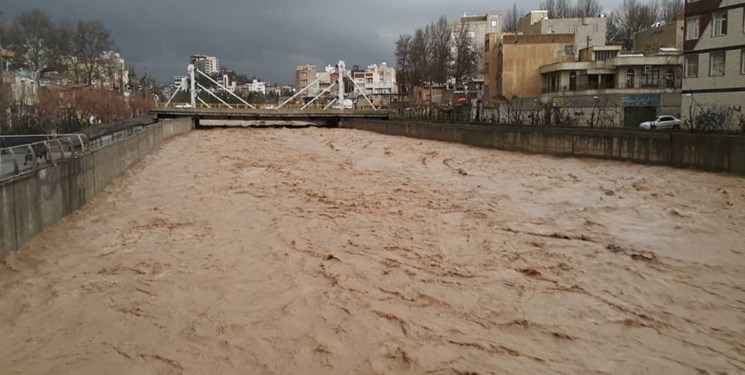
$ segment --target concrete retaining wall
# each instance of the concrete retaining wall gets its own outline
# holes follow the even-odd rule
[[[190,132],[193,126],[191,119],[164,120],[149,126],[142,132],[130,138],[106,146],[79,157],[59,162],[55,165],[50,165],[31,175],[23,176],[0,185],[0,261],[10,252],[16,250],[43,230],[81,207],[134,164],[138,162],[169,138]]]
[[[481,147],[503,150],[564,156],[591,157],[651,164],[667,165],[682,168],[692,168],[715,172],[726,172],[745,176],[745,136],[682,133],[678,132],[645,132],[608,129],[556,128],[517,126],[493,126],[438,124],[417,122],[362,120],[346,120],[341,127],[372,131],[385,134],[460,143]]]

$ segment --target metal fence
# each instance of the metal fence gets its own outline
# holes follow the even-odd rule
[[[62,134],[58,135],[12,135],[0,136],[0,182],[23,174],[34,173],[47,165],[54,165],[58,162],[69,158],[73,158],[88,151],[89,149],[87,137],[83,134]]]

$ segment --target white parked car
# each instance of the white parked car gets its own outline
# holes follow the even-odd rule
[[[640,125],[640,129],[647,130],[669,129],[676,130],[680,130],[681,121],[673,116],[666,115],[659,116],[651,121],[642,122]]]

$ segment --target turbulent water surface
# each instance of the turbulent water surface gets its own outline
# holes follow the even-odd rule
[[[0,266],[0,373],[21,374],[195,374],[388,373],[483,374],[737,374],[745,371],[745,181],[738,177],[584,159],[558,159],[386,136],[356,130],[310,129],[229,129],[195,132],[174,140],[139,164],[84,208],[44,232]]]

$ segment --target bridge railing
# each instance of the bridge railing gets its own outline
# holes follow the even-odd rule
[[[289,103],[282,106],[281,110],[288,111],[298,111],[302,110],[307,111],[312,111],[335,110],[334,106],[327,108],[327,104],[313,104],[306,106],[303,104]],[[220,103],[211,103],[207,105],[203,103],[196,103],[195,108],[202,109],[232,109],[251,109],[248,105],[241,103],[228,105]],[[265,104],[255,103],[253,105],[259,110],[276,110],[279,104],[263,103]],[[168,105],[164,105],[160,108],[192,108],[189,103],[175,103],[173,102]],[[367,104],[358,103],[348,110],[373,110],[374,108]],[[378,106],[377,110],[386,110],[388,106]]]
[[[0,158],[0,182],[23,174],[36,172],[46,164],[55,164],[60,161],[77,156],[88,151],[89,146],[87,137],[83,134],[62,134],[60,135],[12,135],[0,136]]]

